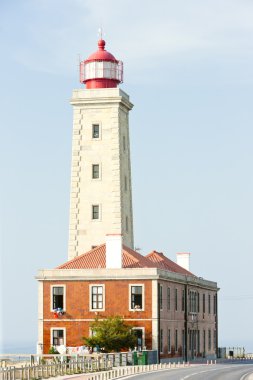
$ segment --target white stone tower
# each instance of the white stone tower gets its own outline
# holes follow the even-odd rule
[[[86,89],[74,90],[71,102],[74,111],[73,126],[72,162],[70,213],[68,260],[71,259],[105,242],[105,234],[122,234],[124,244],[133,249],[133,226],[131,180],[130,153],[128,115],[133,106],[130,102],[127,94],[116,86],[123,81],[123,65],[121,61],[116,60],[114,56],[105,50],[105,41],[101,39],[98,43],[98,51],[80,64],[80,81],[86,85]]]

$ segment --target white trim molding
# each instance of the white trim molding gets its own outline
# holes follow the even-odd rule
[[[89,311],[96,312],[105,311],[105,284],[99,284],[93,283],[95,284],[89,284]],[[92,287],[102,287],[102,299],[103,307],[101,308],[92,308]]]

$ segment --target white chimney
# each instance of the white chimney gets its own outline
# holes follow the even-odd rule
[[[106,268],[122,268],[122,235],[120,234],[107,234],[106,237]]]
[[[184,253],[179,253],[175,254],[177,255],[177,264],[187,270],[190,271],[190,253],[186,253],[186,252]]]

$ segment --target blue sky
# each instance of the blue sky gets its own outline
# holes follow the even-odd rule
[[[124,84],[120,87],[128,93],[135,106],[130,115],[132,178],[134,210],[135,243],[144,255],[153,249],[161,251],[175,261],[176,252],[191,251],[191,270],[196,274],[207,279],[217,281],[220,288],[219,301],[219,346],[245,346],[247,351],[253,352],[252,316],[253,312],[252,269],[253,233],[252,125],[253,119],[252,95],[253,85],[253,2],[248,0],[170,0],[144,1],[50,0],[5,1],[0,3],[1,88],[1,228],[1,339],[2,351],[15,348],[21,351],[37,343],[37,285],[34,277],[39,268],[52,268],[67,260],[68,223],[71,155],[72,111],[69,102],[73,88],[81,87],[78,81],[78,57],[85,58],[96,49],[98,28],[102,25],[107,49],[124,62]]]

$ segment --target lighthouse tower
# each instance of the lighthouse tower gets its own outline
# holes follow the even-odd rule
[[[86,89],[74,90],[71,102],[74,114],[73,121],[72,166],[71,181],[69,239],[68,259],[71,259],[105,242],[105,234],[121,234],[124,244],[133,249],[133,228],[130,153],[128,115],[133,106],[129,100],[129,96],[117,87],[123,80],[123,63],[115,58],[112,54],[105,50],[105,41],[101,38],[98,42],[98,50],[80,64],[80,82],[86,85]]]

